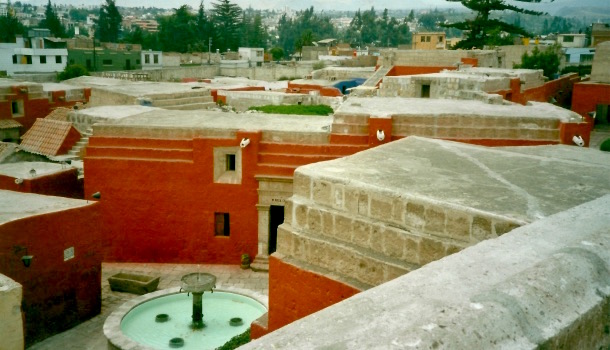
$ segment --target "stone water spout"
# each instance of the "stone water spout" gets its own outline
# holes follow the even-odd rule
[[[193,294],[193,308],[192,319],[193,321],[191,327],[195,329],[200,329],[204,327],[202,307],[202,297],[205,291],[213,292],[213,288],[215,288],[216,276],[206,273],[189,273],[191,274],[184,275],[181,280],[181,291]]]

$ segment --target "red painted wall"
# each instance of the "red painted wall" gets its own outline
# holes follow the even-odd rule
[[[97,204],[92,204],[87,206],[19,219],[0,225],[0,272],[23,285],[23,295],[22,310],[24,314],[26,346],[68,329],[100,313],[101,309],[101,237],[103,233]],[[25,255],[25,250],[16,251],[17,247],[27,247],[27,254],[34,256],[30,268],[22,265],[21,256]],[[63,260],[64,248],[74,247],[75,257],[67,261]]]
[[[286,91],[288,93],[293,93],[308,94],[312,91],[318,91],[321,96],[334,97],[344,96],[339,89],[335,87],[329,86],[331,87],[312,84],[298,84],[289,82]]]
[[[256,208],[258,183],[254,177],[256,169],[260,133],[238,133],[236,139],[196,139],[192,141],[151,140],[141,139],[108,139],[92,137],[84,160],[87,177],[85,185],[85,196],[89,199],[94,192],[101,192],[100,209],[105,231],[105,261],[184,263],[218,263],[239,264],[242,253],[248,253],[253,258],[257,252],[258,235],[257,231],[258,213]],[[242,152],[242,184],[213,183],[213,147],[237,147],[244,136],[252,141]],[[216,212],[230,214],[230,237],[218,237],[214,235],[214,216]],[[135,144],[149,149],[128,148]],[[176,147],[182,147],[182,154],[177,154]]]
[[[24,178],[22,184],[15,184],[15,178],[10,176],[0,175],[0,189],[9,190],[18,192],[31,193],[80,199],[83,199],[83,181],[78,179],[78,173],[77,169],[72,168],[66,170],[51,174],[28,179]]]
[[[423,74],[438,73],[444,70],[456,70],[458,67],[448,66],[428,66],[430,67],[424,66],[394,66],[385,76],[395,76],[414,75]]]
[[[610,105],[610,84],[597,83],[593,82],[587,82],[575,84],[572,96],[572,109],[573,111],[590,120],[588,113],[596,111],[596,106],[599,104],[603,104]]]
[[[84,100],[65,101],[65,96],[65,91],[55,91],[51,93],[51,102],[46,98],[31,98],[28,91],[22,92],[22,88],[27,90],[27,86],[20,86],[16,85],[11,87],[11,94],[6,96],[6,101],[0,101],[0,119],[12,119],[22,124],[23,126],[20,131],[23,135],[31,127],[37,118],[45,118],[55,107],[72,107],[78,102],[86,103],[89,99],[91,92],[90,88],[84,89]],[[23,100],[23,116],[14,118],[12,116],[11,102],[17,100]]]
[[[299,268],[282,260],[282,254],[274,253],[269,259],[269,296],[268,333],[281,327],[350,297],[360,292],[360,290],[327,277],[310,271]],[[258,329],[257,335],[261,334]]]

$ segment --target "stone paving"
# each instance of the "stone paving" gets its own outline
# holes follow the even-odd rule
[[[134,294],[111,291],[108,282],[108,277],[120,272],[142,274],[161,277],[158,289],[163,289],[180,286],[180,280],[183,275],[194,272],[204,272],[214,274],[217,278],[216,285],[219,290],[225,287],[233,287],[255,291],[264,295],[268,295],[268,274],[264,272],[255,272],[249,269],[245,270],[236,265],[159,264],[125,263],[102,263],[102,308],[100,314],[85,322],[67,331],[46,339],[28,348],[28,350],[107,350],[107,341],[103,333],[103,325],[107,317],[118,307],[127,301],[138,296]]]

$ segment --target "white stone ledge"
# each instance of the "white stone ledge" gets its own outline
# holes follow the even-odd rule
[[[293,323],[246,345],[241,349],[294,349],[335,348],[345,349],[410,348],[487,349],[492,348],[533,349],[541,346],[545,348],[598,348],[610,342],[610,336],[605,330],[609,324],[610,290],[610,194],[606,196],[514,230],[496,239],[487,240],[453,255],[429,264],[406,275],[371,289]]]

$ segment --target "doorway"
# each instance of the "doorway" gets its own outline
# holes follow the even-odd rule
[[[130,59],[126,59],[126,70],[131,70],[131,63]]]
[[[269,218],[269,231],[268,254],[270,255],[276,251],[277,241],[277,232],[278,226],[284,222],[284,206],[275,206],[271,205],[269,213],[270,217]]]

